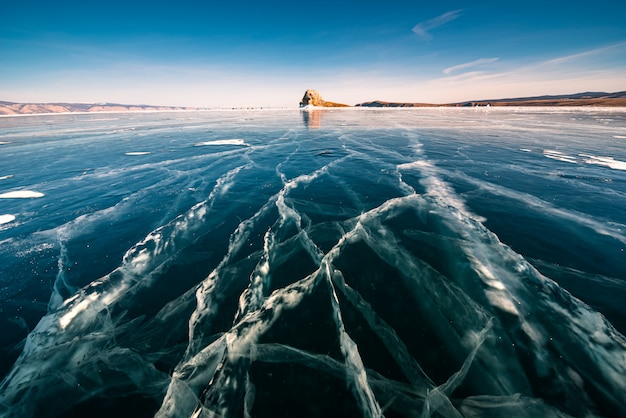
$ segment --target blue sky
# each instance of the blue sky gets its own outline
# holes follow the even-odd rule
[[[3,1],[0,17],[0,100],[23,102],[106,102],[213,107],[252,106],[295,107],[307,88],[319,89],[325,99],[352,104],[372,100],[442,103],[467,100],[597,91],[626,91],[626,1],[526,0],[522,2],[486,1],[303,1],[150,1],[100,1]]]

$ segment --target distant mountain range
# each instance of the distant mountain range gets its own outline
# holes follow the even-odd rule
[[[613,93],[599,92],[588,92],[564,95],[550,95],[516,98],[495,99],[487,100],[477,100],[453,103],[441,104],[374,101],[357,104],[358,107],[431,107],[435,106],[454,107],[488,106],[603,106],[626,107],[626,91]]]
[[[0,115],[42,114],[47,113],[65,113],[88,112],[117,112],[140,111],[165,111],[190,110],[193,108],[163,106],[141,105],[131,105],[108,103],[84,104],[86,103],[17,103],[0,101]]]
[[[626,91],[613,93],[597,92],[588,92],[564,95],[551,95],[517,98],[512,98],[485,100],[475,100],[462,102],[441,104],[422,103],[389,102],[377,100],[356,104],[355,107],[441,107],[500,106],[603,106],[626,107]],[[12,115],[58,113],[94,112],[168,111],[196,110],[198,108],[144,105],[132,105],[109,103],[88,104],[84,103],[19,103],[0,101],[0,115]]]

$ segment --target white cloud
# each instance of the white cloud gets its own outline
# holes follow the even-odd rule
[[[460,16],[462,10],[457,10],[453,11],[450,11],[443,14],[434,18],[421,22],[415,25],[412,29],[413,32],[423,39],[428,40],[432,39],[433,37],[429,32],[434,29],[447,23],[454,20]]]
[[[449,75],[454,72],[461,70],[495,62],[500,58],[482,58],[473,61],[461,64],[446,68],[442,71],[445,75]]]

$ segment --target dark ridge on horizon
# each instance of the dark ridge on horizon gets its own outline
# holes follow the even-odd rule
[[[603,92],[585,92],[572,94],[558,95],[547,95],[516,98],[494,99],[495,100],[503,101],[526,100],[544,100],[567,99],[581,99],[604,98],[626,98],[626,91],[622,91],[620,92],[609,93]]]
[[[388,102],[378,100],[356,104],[357,107],[452,107],[493,106],[603,106],[622,107],[626,106],[626,91],[612,93],[600,92],[588,92],[560,95],[548,95],[514,98],[474,100],[442,104],[424,103]]]

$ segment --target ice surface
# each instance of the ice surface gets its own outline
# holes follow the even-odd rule
[[[148,142],[136,145],[156,159],[119,159],[119,150],[102,150],[102,168],[47,183],[51,209],[84,199],[60,224],[39,226],[38,232],[4,238],[5,261],[22,249],[30,286],[37,283],[27,272],[45,264],[46,290],[54,283],[47,312],[22,342],[23,350],[0,385],[0,416],[81,416],[98,407],[119,416],[391,416],[619,416],[626,408],[626,340],[603,315],[565,290],[545,273],[550,253],[539,244],[532,255],[546,262],[533,262],[493,231],[501,224],[517,232],[513,223],[539,219],[533,240],[547,239],[558,226],[570,231],[561,248],[581,246],[576,258],[594,257],[583,250],[598,243],[618,261],[625,243],[623,169],[609,170],[625,159],[618,149],[589,149],[587,137],[597,131],[595,124],[574,127],[582,143],[557,141],[563,126],[571,126],[570,114],[492,110],[485,113],[433,109],[421,111],[328,111],[318,129],[308,130],[299,112],[274,115],[246,114],[226,114],[192,120],[145,120],[151,130],[163,129],[164,140],[150,149]],[[601,201],[618,202],[598,215],[575,200],[563,206],[563,191],[545,196],[544,189],[570,183]],[[78,287],[75,280],[91,273],[81,265],[109,257],[109,247],[124,248],[109,270]],[[617,294],[625,289],[619,275],[594,275]],[[210,127],[219,138],[237,135],[251,140],[233,139],[197,142]],[[207,148],[202,154],[190,144],[246,146],[242,149]],[[588,181],[596,171],[608,172],[613,182]],[[69,194],[60,185],[94,185]],[[124,230],[146,230],[131,241]],[[575,269],[578,282],[590,274]],[[136,191],[124,185],[144,181]],[[76,173],[84,172],[85,162],[78,162]],[[520,217],[508,211],[512,201]],[[490,212],[476,202],[485,199]],[[90,252],[101,241],[100,252]]]

